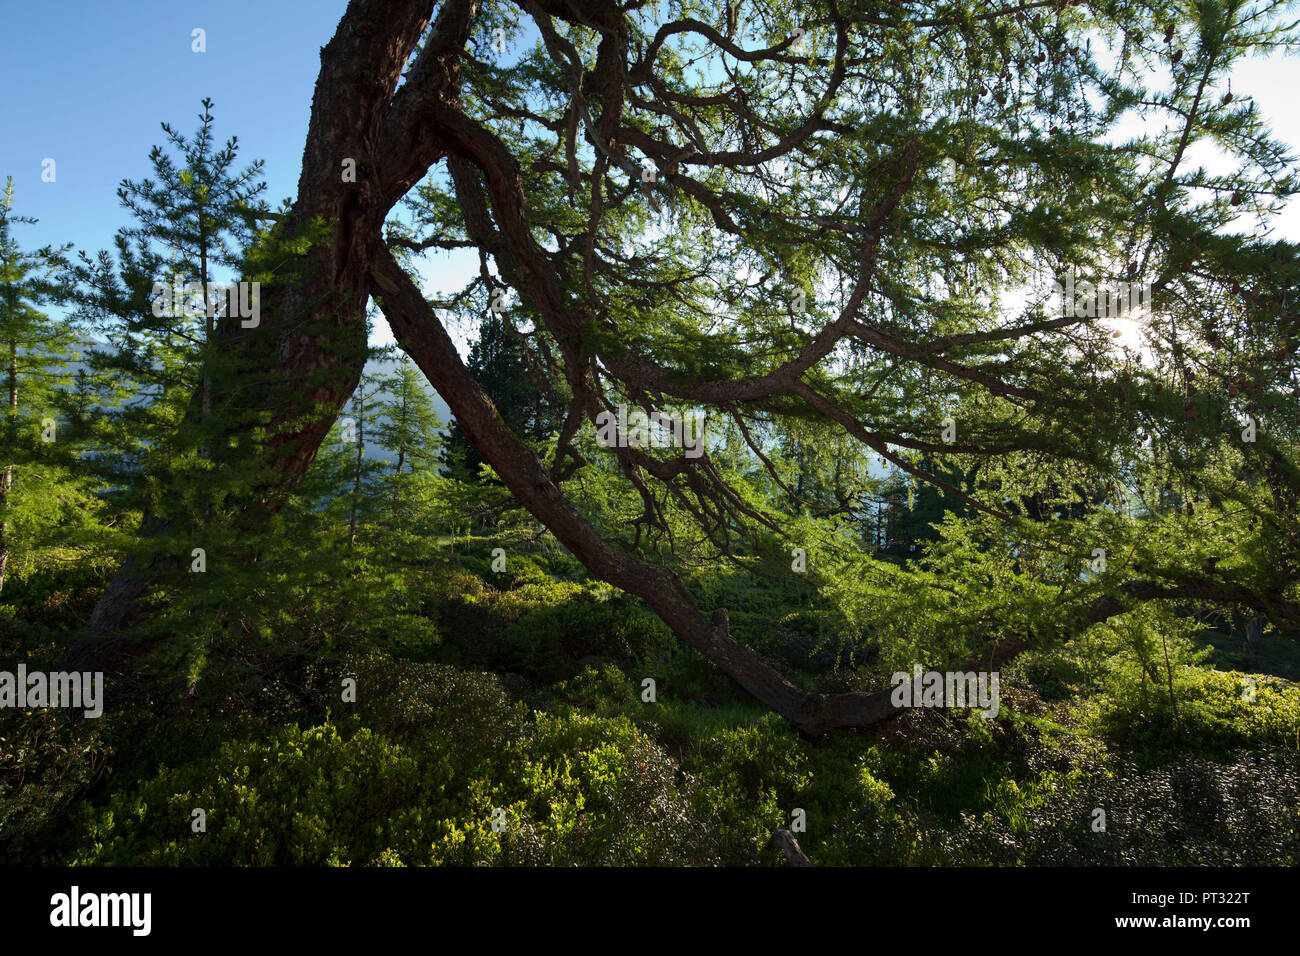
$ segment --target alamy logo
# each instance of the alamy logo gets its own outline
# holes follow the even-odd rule
[[[52,672],[28,671],[25,664],[19,664],[16,672],[0,671],[0,708],[58,707],[84,709],[84,717],[97,718],[102,715],[103,694],[103,672]]]
[[[131,927],[135,936],[148,936],[151,930],[151,893],[81,893],[78,886],[73,885],[68,893],[56,893],[51,898],[50,924],[55,927]]]
[[[256,328],[260,323],[260,282],[208,282],[205,290],[202,282],[181,283],[178,279],[171,285],[160,281],[154,283],[152,309],[154,317],[182,315],[191,318],[202,317],[210,313],[214,316],[240,317],[242,328]]]
[[[686,458],[699,458],[703,453],[702,422],[693,418],[678,418],[657,411],[648,416],[642,410],[619,404],[617,414],[604,410],[596,417],[597,441],[602,447],[682,447]]]
[[[995,719],[999,711],[999,672],[924,672],[918,663],[910,676],[907,672],[895,672],[890,679],[894,687],[890,700],[896,708],[913,707],[943,707],[978,708],[982,716]]]
[[[1116,318],[1129,315],[1140,310],[1149,310],[1151,305],[1151,287],[1150,283],[1120,282],[1109,284],[1098,284],[1085,280],[1076,283],[1074,272],[1066,273],[1064,283],[1058,280],[1052,282],[1048,298],[1044,305],[1044,311],[1047,316]]]

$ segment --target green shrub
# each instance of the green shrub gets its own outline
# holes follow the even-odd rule
[[[1149,685],[1134,692],[1132,684],[1112,686],[1092,700],[1086,710],[1085,730],[1152,765],[1189,751],[1223,759],[1242,749],[1270,746],[1300,748],[1300,687],[1277,678],[1183,667],[1176,672],[1173,703],[1164,688]]]
[[[358,715],[313,727],[283,726],[263,736],[224,742],[214,756],[160,772],[130,791],[114,793],[103,807],[83,807],[74,864],[409,865],[506,863],[581,864],[664,864],[707,860],[700,828],[690,826],[691,791],[668,755],[624,719],[609,720],[572,713],[530,719],[522,707],[509,701],[494,679],[430,665],[407,665],[382,683],[371,660],[358,667]],[[207,832],[191,832],[191,814],[196,807],[206,811]],[[494,819],[506,823],[503,833],[493,830]]]
[[[1296,865],[1300,860],[1300,759],[1295,752],[1278,751],[1246,756],[1230,764],[1217,764],[1195,756],[1183,756],[1166,766],[1152,769],[1129,764],[1056,775],[1040,782],[1037,795],[1010,814],[1005,806],[981,815],[969,815],[959,827],[936,835],[953,863],[1055,865],[1191,866]],[[1105,812],[1105,830],[1094,829],[1098,809]]]
[[[80,719],[55,709],[0,710],[0,860],[10,864],[40,863],[43,852],[60,840],[58,823],[69,806],[103,770],[112,752],[106,739],[108,718]]]

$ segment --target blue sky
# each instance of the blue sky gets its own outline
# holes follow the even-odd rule
[[[241,160],[264,159],[269,202],[294,196],[321,48],[331,37],[348,0],[5,0],[0,25],[6,40],[0,63],[4,107],[0,122],[0,177],[14,177],[18,212],[41,221],[17,233],[25,246],[70,241],[88,252],[110,247],[114,231],[126,221],[115,194],[119,180],[147,175],[149,147],[162,141],[161,120],[188,134],[196,127],[202,97],[212,97],[218,138],[239,135]],[[1234,93],[1253,96],[1285,142],[1300,145],[1300,114],[1294,103],[1300,77],[1297,59],[1277,57],[1245,64],[1234,75]],[[463,255],[433,259],[424,278],[436,287],[464,276],[468,263]],[[1300,242],[1300,207],[1292,205],[1278,232]],[[206,53],[192,52],[192,30],[205,30]],[[56,160],[56,182],[42,182],[42,161]],[[375,339],[392,341],[381,324]]]
[[[16,232],[24,246],[69,242],[86,251],[111,248],[114,232],[128,221],[115,194],[121,179],[148,176],[150,147],[164,142],[163,120],[188,136],[197,126],[203,97],[212,98],[217,139],[238,136],[241,166],[255,159],[265,160],[266,198],[274,205],[295,195],[321,48],[330,40],[348,0],[42,0],[30,3],[4,0],[0,28],[7,41],[0,65],[4,108],[0,123],[0,179],[13,176],[17,213],[40,220]],[[463,254],[432,256],[424,278],[438,285],[439,271],[451,285],[478,262]],[[392,342],[387,326],[378,318],[372,341]],[[193,52],[192,30],[204,29],[206,52]],[[55,159],[55,182],[41,180],[44,159]]]
[[[214,2],[163,0],[48,0],[23,4],[8,0],[0,20],[7,41],[0,63],[4,108],[0,146],[0,176],[14,177],[18,212],[42,220],[19,233],[26,245],[69,240],[86,249],[109,248],[114,231],[126,221],[115,194],[119,180],[148,174],[148,149],[163,139],[159,124],[165,120],[187,135],[196,127],[202,97],[212,97],[218,138],[239,137],[241,160],[264,159],[270,201],[294,195],[322,45],[329,41],[347,0],[221,0]],[[41,182],[42,160],[48,156],[57,162],[55,183]],[[206,53],[191,52],[191,30],[206,30]]]

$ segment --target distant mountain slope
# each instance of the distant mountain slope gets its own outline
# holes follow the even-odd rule
[[[400,360],[395,358],[370,360],[366,365],[365,374],[374,379],[392,375],[396,370]],[[424,386],[431,398],[437,414],[443,425],[442,432],[446,435],[453,417],[446,402],[425,381]],[[396,453],[371,441],[366,441],[365,458],[389,462],[396,462]],[[82,344],[83,350],[91,350],[111,352],[113,347],[108,343],[97,339]],[[73,373],[84,366],[84,362],[69,362],[65,367]],[[391,396],[382,391],[379,393],[380,401],[389,401]],[[343,415],[348,414],[345,406]]]
[[[371,378],[393,375],[399,363],[400,359],[381,359],[367,362],[364,373]],[[424,387],[431,397],[437,414],[443,426],[442,433],[446,434],[452,420],[448,405],[426,381]],[[367,440],[365,451],[365,458],[396,463],[396,453]],[[381,401],[388,401],[392,397],[381,391]],[[344,414],[348,413],[345,407]]]

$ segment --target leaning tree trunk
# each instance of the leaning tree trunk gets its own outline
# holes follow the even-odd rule
[[[365,304],[371,293],[379,300],[399,342],[443,397],[477,452],[493,467],[519,503],[548,528],[595,576],[641,598],[678,635],[755,697],[807,734],[876,724],[897,714],[890,692],[825,694],[800,689],[732,636],[725,608],[706,616],[680,578],[607,542],[567,499],[542,462],[503,422],[417,288],[380,239],[386,214],[438,160],[448,157],[471,236],[493,248],[557,335],[576,394],[587,386],[579,359],[592,317],[577,314],[531,234],[516,160],[458,109],[459,66],[475,11],[474,0],[444,0],[432,30],[425,35],[434,0],[352,0],[332,40],[323,50],[296,203],[260,253],[261,272],[276,274],[261,298],[261,325],[247,330],[228,317],[218,324],[216,354],[234,376],[213,374],[212,417],[221,430],[211,445],[217,466],[255,466],[260,476],[246,509],[252,524],[264,510],[274,511],[302,477],[360,377],[366,354]],[[591,94],[608,102],[599,124],[617,121],[623,12],[616,4],[545,0],[544,11],[595,27],[603,36]],[[126,562],[91,616],[88,639],[93,647],[119,631],[137,597],[181,555],[156,546]],[[826,356],[847,327],[854,310],[849,308],[791,363],[744,386],[737,398],[759,398],[779,388],[802,397],[850,430],[855,423],[801,383],[801,372]],[[862,275],[874,270],[874,247],[917,167],[915,136],[899,150],[897,182],[874,213],[863,248]],[[148,514],[142,537],[156,542],[185,540],[185,514]],[[1010,638],[994,644],[963,669],[996,668],[1021,650],[1025,642]],[[1122,611],[1124,603],[1107,595],[1083,611],[1084,620],[1097,620]],[[1139,584],[1150,592],[1127,594],[1138,600],[1192,595],[1186,589]],[[634,382],[645,370],[616,356],[605,356]],[[467,174],[473,166],[488,179],[491,205]],[[903,355],[897,342],[863,326],[876,343]],[[204,415],[206,389],[191,402],[190,415]],[[305,252],[280,244],[310,238]],[[546,28],[537,5],[527,9]],[[423,35],[424,43],[413,62],[410,55]],[[598,128],[602,142],[614,131]]]
[[[684,641],[695,648],[747,691],[806,734],[817,735],[836,728],[874,725],[898,715],[889,691],[824,694],[800,689],[730,633],[729,616],[724,608],[707,618],[678,575],[619,549],[607,542],[558,490],[540,459],[511,431],[461,359],[452,340],[428,306],[415,283],[385,249],[380,251],[374,263],[375,295],[401,347],[416,362],[445,401],[472,445],[503,481],[516,500],[549,529],[593,575],[641,599]],[[993,669],[1024,649],[1021,640],[1007,640],[981,654],[979,663]]]
[[[732,635],[724,608],[707,618],[678,575],[612,546],[570,504],[536,455],[512,433],[461,360],[450,338],[412,281],[381,241],[380,230],[387,212],[444,156],[454,157],[453,172],[485,154],[483,139],[458,109],[459,63],[476,7],[472,0],[447,0],[399,90],[398,81],[431,13],[432,0],[353,0],[328,47],[324,47],[296,204],[273,238],[289,240],[325,225],[305,253],[298,253],[262,297],[263,324],[248,331],[227,320],[217,330],[220,354],[231,354],[239,373],[229,387],[218,391],[213,414],[233,440],[212,443],[231,464],[258,458],[266,471],[250,509],[274,509],[303,475],[360,377],[365,355],[365,302],[370,293],[380,302],[400,343],[443,397],[476,450],[496,471],[518,502],[547,527],[594,575],[640,598],[678,635],[753,695],[804,732],[814,736],[835,728],[876,724],[895,715],[890,692],[821,694],[797,687]],[[117,632],[133,601],[175,555],[155,551],[126,563],[92,615],[91,641]],[[517,238],[527,234],[526,218],[497,164],[499,206],[491,210]],[[570,341],[578,333],[554,291],[553,276],[533,289]],[[975,666],[996,667],[1021,650],[1021,640],[1005,640],[986,649]],[[613,34],[622,15],[614,4],[601,4],[596,25]],[[150,516],[145,537],[176,536],[168,516]],[[272,438],[257,447],[252,422],[264,413],[272,418]],[[586,23],[582,5],[551,0],[548,5]],[[467,219],[483,218],[487,207],[466,209]],[[897,189],[881,215],[897,202]],[[1108,604],[1094,613],[1116,613]]]

